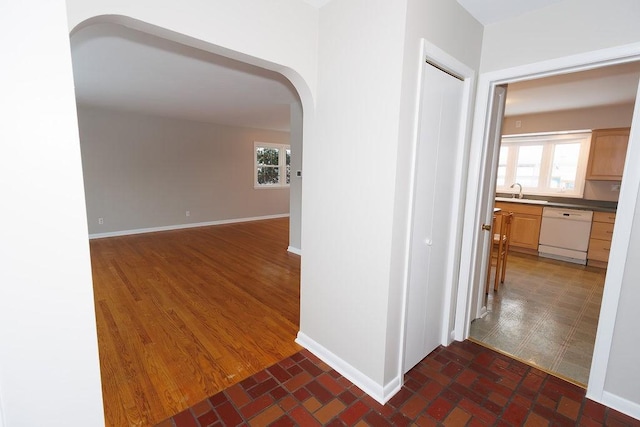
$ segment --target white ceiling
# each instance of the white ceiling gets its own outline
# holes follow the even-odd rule
[[[72,36],[71,41],[76,96],[78,103],[141,113],[235,126],[289,131],[290,103],[299,102],[297,93],[289,81],[280,74],[142,33],[122,26],[111,24],[100,24],[85,27]]]
[[[468,12],[484,25],[490,24],[504,20],[563,1],[564,0],[457,0],[459,4],[463,6]]]

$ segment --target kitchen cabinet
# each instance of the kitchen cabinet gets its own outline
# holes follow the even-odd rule
[[[611,241],[616,214],[604,212],[594,212],[588,251],[587,257],[588,265],[599,267],[606,267],[608,262]]]
[[[505,212],[513,212],[513,218],[511,228],[510,249],[517,251],[537,254],[542,215],[542,206],[530,205],[520,203],[496,202],[494,206],[501,209]]]
[[[619,128],[617,129],[608,129],[594,130],[592,133],[591,143],[586,175],[586,180],[621,181],[625,160],[629,136],[630,128]]]

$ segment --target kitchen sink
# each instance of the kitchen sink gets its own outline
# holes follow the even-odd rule
[[[548,203],[548,201],[544,200],[540,200],[528,199],[524,198],[522,199],[507,197],[495,197],[495,201],[506,202],[518,203],[543,205]]]

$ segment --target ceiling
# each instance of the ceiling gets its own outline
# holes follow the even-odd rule
[[[463,6],[468,12],[484,25],[490,24],[512,18],[519,15],[535,10],[543,8],[552,4],[560,2],[564,0],[457,0],[459,4]]]
[[[72,35],[71,44],[77,101],[79,105],[89,105],[153,115],[235,126],[288,131],[290,118],[290,103],[300,102],[295,88],[280,74],[113,24],[95,24],[82,29]],[[506,115],[518,115],[634,102],[640,71],[640,64],[636,63],[510,84],[508,91]],[[457,0],[465,7],[475,7],[476,13],[485,20],[504,19],[506,9],[512,16],[535,7],[542,7],[558,0]],[[331,0],[303,0],[319,8]]]
[[[170,117],[235,126],[288,131],[290,118],[290,103],[299,102],[298,94],[291,83],[280,74],[143,33],[116,24],[98,24],[85,27],[72,36],[71,45],[77,104],[97,106],[166,117]]]
[[[505,115],[510,116],[586,108],[600,106],[630,104],[634,103],[640,77],[640,62],[634,62],[579,72],[508,84]]]

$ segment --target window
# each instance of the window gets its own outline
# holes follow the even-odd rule
[[[291,159],[291,151],[289,145],[254,142],[254,188],[276,188],[287,187],[290,185]]]
[[[514,191],[510,186],[515,183],[522,184],[523,192],[529,194],[568,197],[582,197],[591,136],[591,132],[579,132],[581,133],[540,134],[509,136],[503,137],[499,156],[497,182],[497,192],[506,193],[517,192],[517,187]]]

